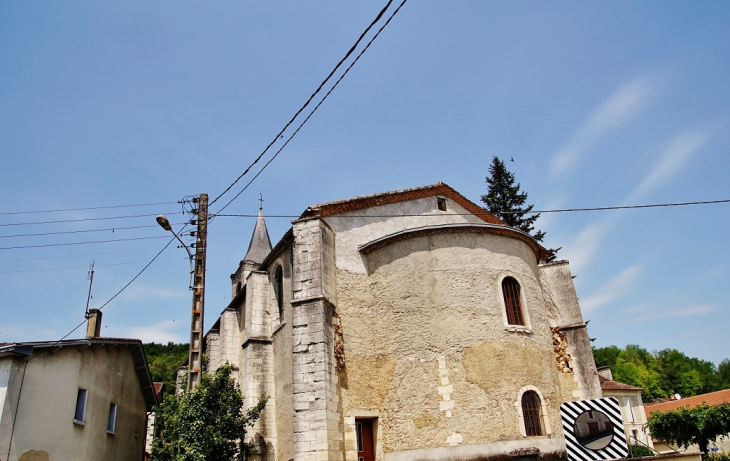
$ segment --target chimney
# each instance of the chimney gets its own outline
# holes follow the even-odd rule
[[[87,317],[88,318],[87,331],[86,338],[97,338],[100,336],[101,326],[102,312],[98,309],[89,309]]]
[[[603,367],[597,368],[597,374],[602,377],[608,380],[613,380],[611,368],[607,366]]]

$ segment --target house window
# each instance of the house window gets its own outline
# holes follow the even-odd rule
[[[85,414],[87,399],[87,390],[85,389],[79,388],[77,394],[76,408],[75,410],[74,421],[82,423],[85,422]]]
[[[283,322],[283,312],[284,308],[283,293],[283,277],[282,270],[281,266],[278,266],[275,272],[274,279],[274,287],[276,302],[278,310],[280,322]]]
[[[520,285],[513,277],[506,277],[502,282],[502,289],[504,300],[508,323],[511,325],[525,325],[520,301]]]
[[[111,403],[109,409],[108,421],[107,428],[107,433],[111,434],[115,433],[116,424],[117,410],[117,404]]]
[[[540,398],[536,392],[532,391],[528,391],[523,394],[521,403],[526,436],[543,436],[543,431],[541,421],[541,403]]]
[[[447,211],[446,199],[444,198],[438,197],[437,200],[437,206],[438,210],[443,211]]]

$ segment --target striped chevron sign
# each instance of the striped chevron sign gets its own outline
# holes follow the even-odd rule
[[[569,461],[592,461],[626,458],[630,455],[628,447],[618,400],[614,398],[603,398],[570,402],[566,402],[560,405],[562,422]]]

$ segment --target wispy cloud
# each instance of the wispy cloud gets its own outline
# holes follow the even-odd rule
[[[139,339],[146,343],[150,342],[165,343],[171,341],[177,343],[183,343],[188,341],[178,331],[184,326],[185,322],[177,322],[173,320],[165,320],[149,326],[143,326],[124,328],[114,331],[115,336]]]
[[[581,299],[581,306],[583,311],[588,312],[603,306],[616,299],[628,293],[642,268],[640,264],[634,264],[613,277],[609,280],[595,292],[586,297]]]
[[[653,169],[635,188],[626,200],[635,199],[646,193],[656,189],[670,180],[693,158],[707,141],[711,134],[710,130],[687,130],[674,137],[664,148]]]
[[[606,215],[602,218],[587,226],[572,240],[566,240],[559,256],[564,257],[570,261],[571,268],[574,273],[578,273],[585,268],[589,266],[592,259],[600,247],[603,239],[606,235],[610,233],[623,213],[620,210]]]
[[[123,292],[121,296],[131,300],[136,301],[154,298],[157,299],[167,299],[184,298],[189,297],[189,292],[183,289],[177,290],[172,290],[142,285],[131,285],[128,289]]]
[[[644,315],[630,317],[630,323],[656,322],[664,320],[685,317],[692,317],[699,316],[714,312],[718,310],[718,306],[707,304],[696,304],[668,311],[656,308],[651,310],[642,309]]]
[[[636,116],[647,104],[658,91],[656,83],[647,77],[640,77],[623,84],[598,106],[578,129],[565,148],[554,156],[551,166],[551,174],[554,179],[572,170],[588,149],[599,139]]]

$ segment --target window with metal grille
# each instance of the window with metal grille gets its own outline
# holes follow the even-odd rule
[[[542,436],[543,434],[541,420],[541,403],[540,398],[536,392],[532,391],[526,391],[522,397],[522,407],[526,436]]]
[[[522,310],[520,302],[520,285],[513,277],[506,277],[502,283],[502,289],[505,305],[508,322],[511,325],[524,325],[524,319],[522,314]]]

